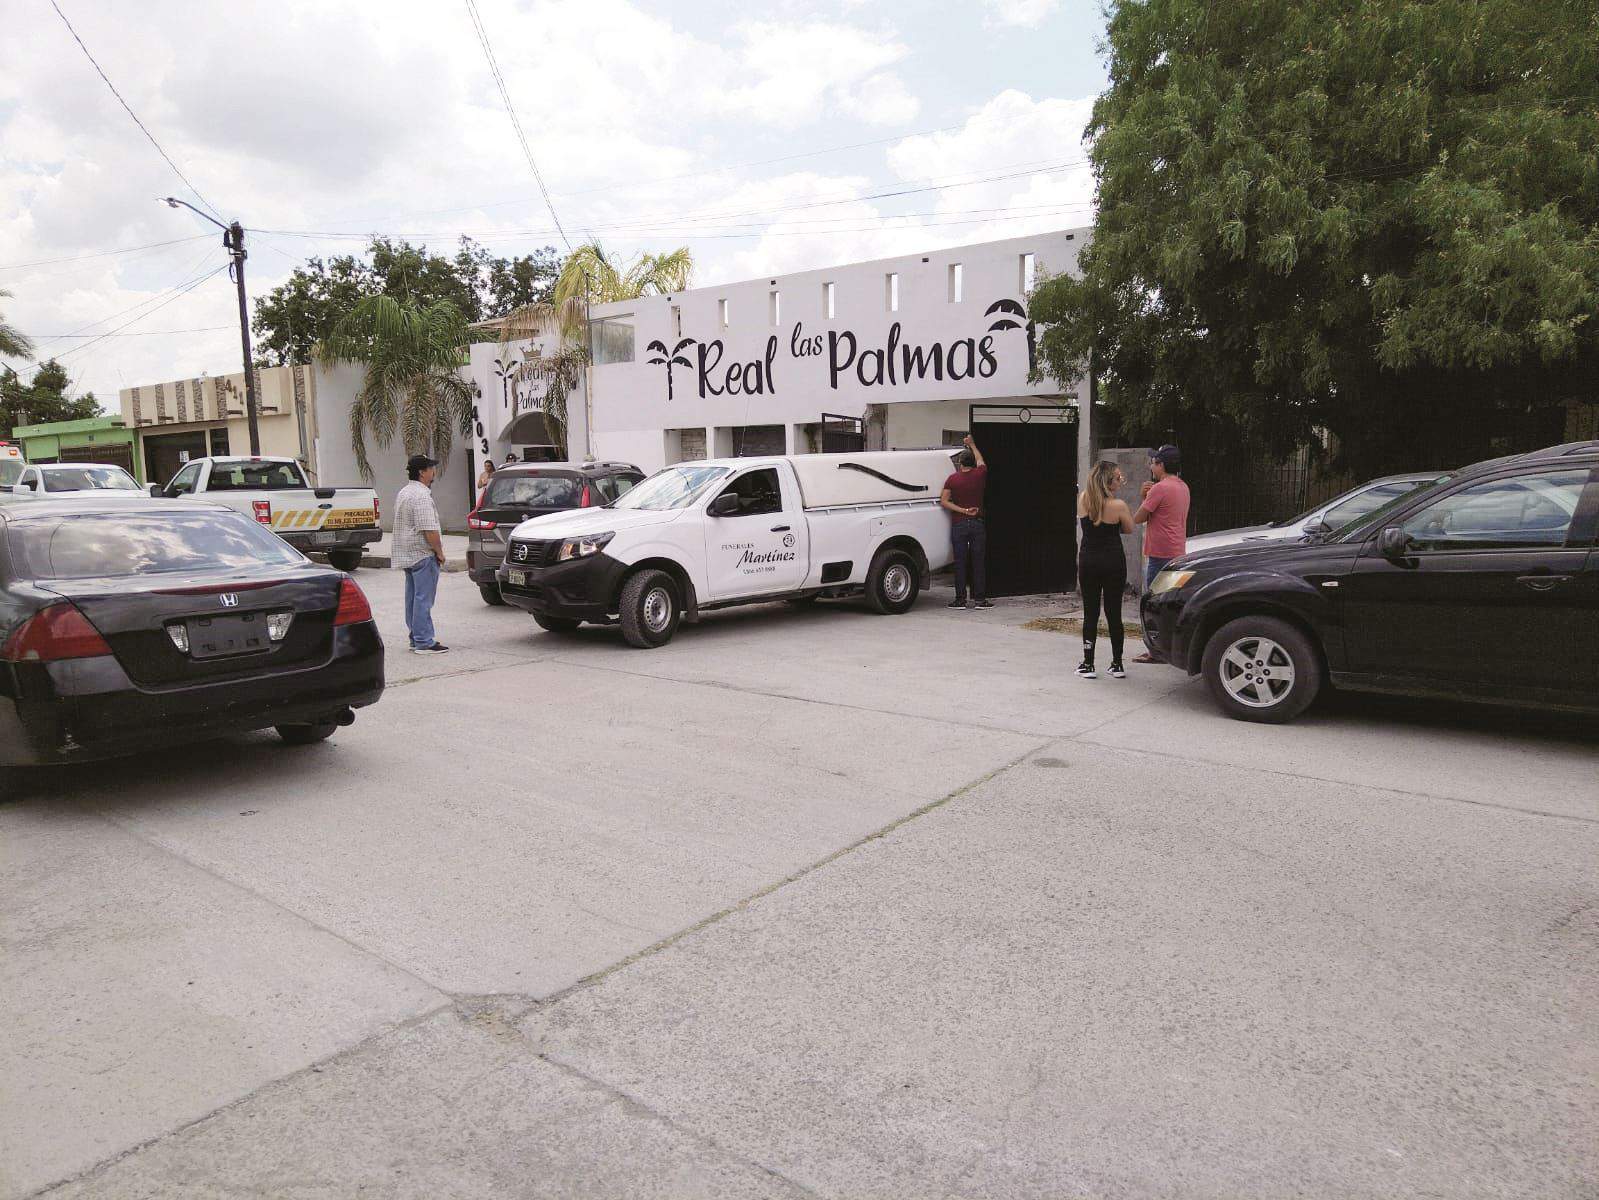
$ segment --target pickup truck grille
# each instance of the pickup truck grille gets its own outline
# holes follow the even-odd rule
[[[560,544],[560,540],[536,540],[512,538],[507,553],[507,561],[512,564],[539,567],[546,567],[554,563]]]

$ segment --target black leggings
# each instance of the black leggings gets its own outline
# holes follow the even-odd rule
[[[1083,602],[1083,650],[1085,662],[1093,663],[1099,622],[1102,606],[1108,628],[1113,662],[1120,663],[1123,657],[1124,635],[1121,608],[1126,582],[1126,566],[1124,557],[1118,555],[1114,561],[1097,562],[1091,559],[1079,562],[1079,581]]]

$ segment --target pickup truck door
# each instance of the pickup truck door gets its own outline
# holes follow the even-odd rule
[[[186,465],[171,479],[164,490],[163,495],[170,498],[175,498],[193,495],[197,487],[201,472],[205,464],[200,462],[195,462]]]
[[[758,465],[738,473],[714,493],[706,511],[704,529],[709,599],[715,601],[794,591],[802,587],[808,572],[808,529],[796,482],[786,467]],[[739,501],[737,514],[725,516],[711,515],[717,496],[734,495]]]

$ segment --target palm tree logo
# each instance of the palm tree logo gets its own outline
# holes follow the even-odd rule
[[[683,355],[683,351],[694,343],[694,338],[682,338],[668,354],[666,344],[660,340],[650,341],[646,348],[653,355],[647,361],[653,365],[665,365],[667,370],[668,394],[669,403],[673,398],[673,366],[692,367],[692,361]]]
[[[510,408],[510,387],[513,377],[518,376],[523,365],[521,361],[514,358],[507,360],[496,358],[492,360],[494,372],[500,379],[502,383],[502,407]]]
[[[991,304],[985,312],[985,316],[996,317],[989,326],[989,332],[1001,332],[1025,328],[1028,356],[1029,374],[1036,372],[1036,325],[1029,317],[1024,303],[1006,297]]]

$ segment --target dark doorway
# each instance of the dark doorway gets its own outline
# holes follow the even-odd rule
[[[821,453],[851,453],[865,451],[864,419],[832,414],[822,414]]]
[[[1037,405],[972,405],[971,433],[990,469],[985,496],[988,589],[991,595],[1006,596],[1069,591],[1075,587],[1077,422],[1075,412],[1044,401]]]
[[[154,436],[147,435],[143,438],[146,466],[146,481],[164,486],[190,458],[200,458],[208,455],[207,436],[203,429],[184,433]]]

